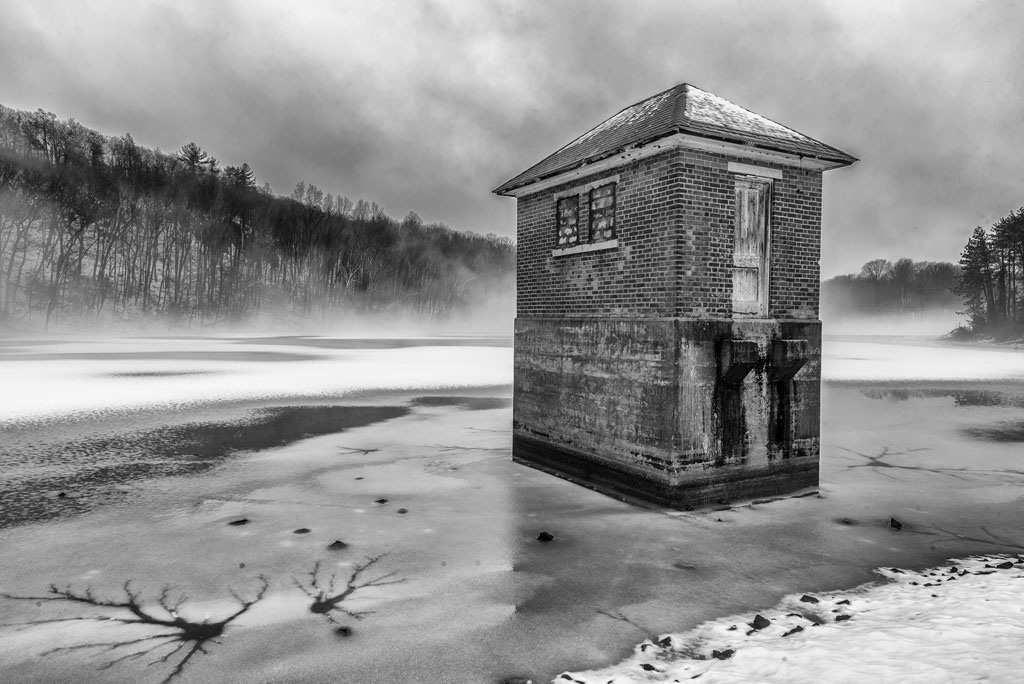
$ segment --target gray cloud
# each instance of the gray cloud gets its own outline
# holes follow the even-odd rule
[[[0,0],[0,103],[19,108],[44,108],[112,135],[130,131],[140,143],[172,150],[193,139],[226,164],[247,162],[281,194],[303,179],[327,191],[376,200],[395,216],[414,210],[429,221],[443,221],[456,228],[513,234],[515,201],[490,196],[489,190],[624,106],[685,80],[858,156],[858,166],[826,174],[824,275],[853,271],[873,256],[954,259],[973,226],[988,224],[1024,202],[1024,181],[1012,152],[1023,147],[1024,44],[1015,30],[1024,24],[1024,5],[998,2],[668,2],[323,2],[319,3],[163,1],[26,2]]]

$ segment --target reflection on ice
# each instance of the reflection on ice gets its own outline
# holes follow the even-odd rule
[[[91,588],[76,590],[69,585],[62,588],[52,583],[48,594],[40,596],[0,595],[9,600],[30,601],[42,607],[44,603],[57,602],[81,607],[89,612],[68,617],[41,618],[21,623],[22,627],[76,623],[111,624],[124,627],[142,627],[144,630],[122,631],[123,636],[108,635],[105,641],[90,640],[79,643],[54,647],[39,655],[47,657],[82,651],[101,654],[105,659],[99,669],[105,670],[126,662],[149,659],[148,666],[167,664],[173,666],[161,683],[167,683],[182,673],[194,656],[209,653],[207,649],[223,635],[226,628],[263,599],[268,587],[268,580],[260,575],[258,587],[251,598],[243,598],[232,589],[231,595],[238,604],[234,611],[217,621],[207,618],[194,620],[184,617],[191,607],[186,607],[189,598],[166,585],[160,593],[148,599],[133,587],[130,580],[124,583],[121,596],[103,597]],[[153,635],[150,628],[155,628],[160,631]]]
[[[366,610],[356,610],[349,605],[356,598],[356,594],[368,589],[383,587],[405,582],[405,578],[397,578],[395,572],[378,573],[374,576],[368,577],[377,568],[373,567],[385,556],[381,554],[363,560],[353,565],[343,584],[337,573],[322,572],[321,561],[317,561],[305,579],[293,578],[293,583],[314,601],[308,606],[311,613],[325,617],[328,621],[338,627],[340,635],[347,636],[351,635],[351,628],[340,620],[340,616],[344,615],[356,620],[360,620],[370,613]]]

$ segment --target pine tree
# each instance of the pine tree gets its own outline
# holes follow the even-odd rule
[[[966,313],[970,316],[972,329],[979,330],[996,323],[998,318],[994,293],[994,285],[992,257],[988,239],[984,229],[978,226],[964,248],[960,258],[960,278],[957,293],[965,297]]]

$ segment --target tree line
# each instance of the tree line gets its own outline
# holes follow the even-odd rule
[[[991,334],[1000,337],[1018,337],[1024,334],[1024,206],[995,222],[988,230],[976,227],[961,254],[958,292],[963,296],[971,329],[977,333]]]
[[[822,317],[839,318],[848,316],[887,315],[910,317],[934,311],[953,311],[963,304],[957,290],[960,280],[960,268],[949,262],[914,261],[909,258],[900,258],[895,263],[884,259],[875,259],[865,263],[859,273],[838,276],[822,282]]]
[[[250,165],[225,166],[193,142],[170,154],[137,145],[131,135],[107,137],[71,119],[65,121],[46,111],[26,112],[0,106],[0,326],[43,327],[59,322],[78,324],[91,320],[158,318],[181,322],[215,323],[268,313],[296,317],[328,317],[343,312],[399,312],[439,319],[498,297],[511,298],[514,289],[515,245],[511,239],[452,230],[442,224],[424,224],[415,213],[395,221],[374,203],[324,192],[314,185],[300,182],[289,197],[275,195],[267,184],[260,188]]]

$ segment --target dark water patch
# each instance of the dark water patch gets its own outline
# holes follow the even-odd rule
[[[435,338],[431,337],[413,338],[327,338],[296,336],[279,336],[262,338],[239,338],[233,341],[239,344],[298,346],[331,349],[389,349],[432,346],[512,347],[512,338],[507,336],[476,336]]]
[[[412,399],[410,403],[417,406],[440,407],[457,407],[467,410],[484,410],[499,409],[511,407],[512,399],[505,397],[440,396],[425,396]]]
[[[902,402],[914,399],[951,398],[955,407],[1007,407],[1024,408],[1024,389],[1014,388],[1007,390],[936,387],[912,388],[905,387],[895,388],[881,388],[873,387],[860,390],[863,395],[872,399]]]
[[[9,358],[20,361],[61,361],[65,360],[88,361],[132,360],[147,361],[157,360],[162,361],[203,361],[226,362],[282,362],[318,360],[328,357],[312,354],[302,354],[282,352],[252,351],[161,351],[135,352],[113,351],[107,352],[68,352],[52,353],[34,352],[13,355]]]
[[[217,466],[233,453],[280,447],[305,438],[340,432],[409,414],[410,408],[390,406],[346,406],[329,405],[264,408],[232,422],[196,422],[158,427],[150,430],[99,435],[71,441],[46,440],[44,435],[22,435],[16,443],[0,443],[0,462],[7,471],[0,483],[0,528],[80,513],[125,501],[137,482],[159,477],[201,474]]]
[[[1020,422],[1001,422],[997,424],[988,426],[964,428],[961,432],[969,438],[988,442],[1005,443],[1013,443],[1024,442],[1024,421]]]
[[[100,374],[100,377],[135,379],[146,378],[161,378],[208,375],[219,374],[215,371],[169,371],[165,372],[151,371],[144,371],[140,372],[134,372],[114,373]]]

